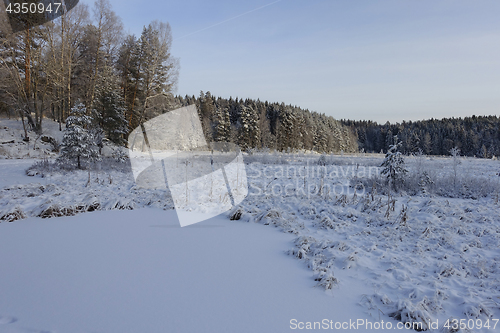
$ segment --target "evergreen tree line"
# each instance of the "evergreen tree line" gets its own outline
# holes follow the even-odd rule
[[[351,128],[357,137],[360,151],[369,152],[387,152],[393,144],[393,137],[397,135],[401,142],[400,151],[405,154],[417,153],[421,150],[425,155],[450,155],[450,151],[454,148],[460,149],[460,153],[465,156],[488,158],[500,155],[500,119],[496,116],[473,116],[462,118],[445,118],[440,120],[434,119],[411,122],[413,121],[392,124],[388,123],[382,125],[371,121],[360,121],[342,120],[343,124]]]
[[[92,8],[81,2],[67,13],[52,21],[12,34],[7,22],[0,22],[0,112],[20,117],[25,127],[24,138],[28,140],[27,131],[33,130],[41,133],[44,116],[60,122],[60,130],[75,106],[83,104],[88,115],[96,120],[91,126],[98,124],[109,139],[117,143],[123,143],[124,136],[131,128],[135,128],[144,117],[145,106],[151,97],[172,92],[177,81],[178,69],[178,60],[170,55],[172,37],[170,27],[167,23],[154,21],[145,26],[140,36],[126,35],[121,20],[112,9],[109,0],[96,0]]]
[[[356,152],[358,148],[356,138],[351,130],[332,117],[302,109],[300,107],[278,103],[263,102],[259,100],[231,98],[227,99],[213,96],[208,92],[201,91],[199,97],[191,96],[177,96],[169,103],[172,108],[196,104],[207,142],[230,142],[238,144],[242,150],[267,148],[282,151],[309,150],[321,153],[346,152]]]

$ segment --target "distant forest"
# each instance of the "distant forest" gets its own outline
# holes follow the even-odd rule
[[[182,97],[178,96],[174,98],[172,108],[189,105],[196,103],[206,138],[208,142],[233,142],[238,144],[243,150],[267,148],[282,151],[310,150],[322,153],[345,152],[358,152],[357,140],[353,132],[332,117],[302,109],[296,106],[277,103],[263,102],[259,100],[231,98],[227,99],[212,96],[209,92],[201,92],[199,97],[191,96]]]
[[[439,120],[434,119],[411,122],[413,121],[392,124],[388,123],[381,125],[371,121],[361,121],[341,120],[343,124],[351,128],[357,138],[360,151],[369,152],[386,152],[393,141],[393,136],[397,135],[402,144],[401,149],[403,153],[408,154],[420,152],[427,155],[450,155],[450,150],[455,147],[459,148],[461,155],[488,158],[500,155],[500,119],[496,116],[473,116],[462,118],[446,118]]]

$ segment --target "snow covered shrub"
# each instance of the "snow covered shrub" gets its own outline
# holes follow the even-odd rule
[[[281,212],[275,209],[271,209],[271,210],[262,213],[256,218],[256,222],[259,222],[265,225],[268,225],[278,219],[282,218],[282,216]]]
[[[136,208],[136,204],[130,199],[122,198],[118,198],[120,199],[112,199],[105,203],[102,208],[104,210],[116,210],[114,209],[123,210],[133,210]]]
[[[472,318],[477,319],[483,316],[483,315],[488,318],[493,318],[494,314],[486,305],[482,304],[476,304],[478,303],[474,304],[468,304],[464,313],[467,317],[468,318]]]
[[[418,148],[418,150],[413,156],[415,159],[415,172],[418,177],[424,172],[424,164],[425,156],[420,148]]]
[[[434,184],[434,183],[429,175],[427,171],[422,171],[424,172],[420,175],[420,179],[418,184],[420,193],[424,196],[426,196],[430,194],[430,189]]]
[[[80,205],[79,208],[84,210],[85,211],[90,212],[94,211],[101,210],[101,205],[98,198],[91,194],[88,194],[83,200],[83,204]]]
[[[331,244],[331,248],[335,249],[339,251],[344,252],[350,249],[349,245],[341,241],[336,241]]]
[[[364,190],[368,193],[373,197],[380,191],[381,194],[385,194],[387,189],[385,185],[384,179],[381,178],[378,174],[374,174],[369,178],[358,178],[358,186],[362,186]]]
[[[112,154],[112,158],[117,161],[121,163],[125,163],[129,158],[129,156],[124,150],[120,149],[115,149]]]
[[[124,173],[130,173],[131,171],[131,167],[130,163],[126,163],[128,160],[128,156],[124,156],[123,159],[112,156],[113,157],[101,157],[101,160],[94,164],[95,168],[96,166],[98,170],[105,172],[118,171]]]
[[[401,211],[395,223],[402,227],[405,226],[407,226],[406,222],[407,222],[409,218],[408,215],[408,206],[406,206],[403,204]]]
[[[40,175],[44,177],[45,172],[49,172],[53,170],[54,163],[49,161],[48,159],[44,158],[43,160],[37,161],[27,169],[25,171],[26,175],[29,176],[33,176]]]
[[[324,154],[322,155],[321,155],[317,163],[320,166],[326,166],[327,164],[326,156]]]
[[[324,255],[318,255],[308,261],[308,268],[309,268],[314,272],[315,276],[314,280],[316,281],[320,281],[323,276],[328,272],[328,268],[330,268],[333,264],[331,260],[327,263],[326,264],[326,259]]]
[[[459,159],[458,159],[460,155],[460,149],[457,147],[455,147],[450,150],[450,151],[451,156],[453,157],[452,162],[453,160],[453,167],[454,175],[453,182],[455,191],[457,188],[457,172],[458,166],[460,163]]]
[[[99,149],[97,140],[99,131],[92,128],[92,118],[86,114],[86,107],[81,103],[77,102],[75,106],[71,110],[71,114],[66,121],[66,128],[61,146],[60,154],[57,160],[62,164],[67,164],[82,169],[82,162],[93,162],[99,160]]]
[[[353,268],[357,266],[357,264],[356,264],[359,259],[359,258],[356,254],[359,252],[354,252],[348,255],[344,262],[345,262],[345,268],[349,269]]]
[[[236,207],[238,208],[234,208],[229,214],[229,219],[232,220],[240,220],[243,214],[243,209],[240,207]]]
[[[315,280],[320,282],[316,285],[322,287],[326,290],[332,290],[334,286],[338,285],[339,280],[335,277],[334,277],[333,273],[329,271],[329,272],[321,276],[316,277]]]
[[[253,207],[243,206],[236,206],[227,213],[227,215],[231,221],[255,222],[257,222],[255,218],[260,218],[262,215],[262,211],[258,208],[254,206]]]
[[[473,175],[465,175],[455,180],[454,175],[445,175],[434,180],[434,184],[432,186],[435,190],[435,194],[445,197],[458,198],[473,199],[475,200],[483,197],[494,196],[500,188],[499,184],[494,182],[487,178]]]
[[[71,207],[62,207],[58,204],[49,204],[48,206],[44,208],[40,214],[38,216],[42,218],[62,217],[63,216],[74,216],[76,213],[75,208]]]
[[[413,157],[408,164],[408,168],[409,172],[403,184],[402,189],[408,194],[413,196],[414,195],[428,196],[432,194],[434,189],[434,180],[436,177],[437,172],[436,172],[435,168],[429,168],[425,163],[426,156],[420,151],[412,156]]]
[[[388,186],[390,188],[397,192],[405,182],[405,178],[408,171],[406,168],[405,163],[403,156],[399,150],[402,144],[402,142],[398,140],[397,136],[394,136],[394,144],[390,146],[384,160],[381,165],[382,169],[381,174],[387,178]]]
[[[297,238],[296,238],[294,242],[296,248],[292,249],[293,250],[288,251],[289,254],[294,256],[299,259],[306,259],[308,254],[310,250],[311,245],[317,243],[317,241],[314,237],[310,236],[301,236]]]
[[[51,147],[51,151],[54,152],[59,152],[59,149],[60,145],[57,141],[57,140],[52,137],[47,136],[43,135],[45,136],[41,136],[41,141],[44,142],[49,143]]]
[[[303,218],[308,219],[314,219],[319,217],[317,214],[316,208],[312,205],[309,203],[304,203],[303,205],[302,203],[298,209],[299,214],[300,213]]]
[[[404,301],[399,301],[395,312],[389,314],[389,316],[407,325],[416,331],[425,331],[429,329],[430,322],[428,321],[432,318],[426,309],[425,305],[420,301],[417,305],[413,305],[409,299]]]
[[[20,206],[16,206],[11,209],[6,212],[7,213],[1,213],[0,211],[1,216],[0,217],[0,221],[12,222],[18,220],[27,218],[25,214],[22,210]]]
[[[260,214],[256,217],[255,222],[259,222],[265,225],[272,225],[280,228],[284,232],[290,233],[297,234],[299,230],[304,229],[304,225],[302,221],[298,221],[294,218],[284,218],[283,213],[280,211],[275,209],[271,209],[267,211]]]
[[[326,230],[335,228],[335,225],[333,221],[328,216],[324,216],[319,222],[315,222],[314,224],[319,226],[319,228],[326,229]]]

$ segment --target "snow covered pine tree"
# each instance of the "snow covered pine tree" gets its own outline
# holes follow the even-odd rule
[[[231,129],[230,116],[229,111],[227,107],[223,107],[217,106],[215,113],[215,119],[214,142],[230,142],[231,136]]]
[[[106,74],[101,77],[99,83],[96,88],[96,97],[93,104],[93,121],[98,124],[98,127],[102,129],[109,140],[118,145],[125,145],[126,141],[124,137],[127,133],[127,122],[125,116],[126,109],[125,102],[119,91],[119,86],[115,79],[112,77],[111,70],[104,69],[102,74]],[[97,130],[96,134],[103,131]]]
[[[260,138],[260,130],[258,126],[258,116],[253,108],[241,104],[241,125],[239,138],[239,142],[241,149],[245,151],[249,149],[255,148],[259,148]]]
[[[398,141],[398,137],[394,135],[394,143],[390,145],[383,162],[381,165],[382,169],[381,174],[387,177],[389,189],[392,185],[392,187],[396,193],[404,182],[405,178],[408,171],[405,166],[405,162],[403,156],[399,150],[399,148],[402,144],[402,142]]]
[[[86,109],[84,105],[78,101],[71,110],[71,114],[66,121],[66,127],[63,138],[59,158],[58,156],[58,161],[63,162],[68,162],[74,166],[75,160],[77,168],[82,169],[82,161],[91,162],[95,161],[99,159],[99,152],[94,135],[93,135],[91,130],[92,118],[86,115]]]

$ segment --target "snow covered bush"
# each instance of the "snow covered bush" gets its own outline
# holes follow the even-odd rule
[[[25,213],[23,211],[20,206],[16,206],[1,215],[0,213],[0,222],[2,221],[11,222],[22,219],[25,219],[26,217]]]
[[[335,229],[336,222],[333,222],[338,220],[333,214],[330,219],[330,217],[325,215],[325,216],[322,217],[321,220],[313,222],[316,227],[317,225],[319,229],[320,228],[327,230],[331,229]],[[331,220],[333,219],[334,221]]]
[[[235,207],[234,209],[230,211],[229,215],[229,219],[232,221],[236,220],[240,220],[243,214],[244,214],[244,210],[240,207]]]
[[[63,162],[60,160],[41,159],[40,161],[36,161],[29,167],[25,171],[26,175],[31,176],[39,176],[43,178],[49,175],[64,173],[69,171],[74,170],[74,165]],[[131,167],[129,163],[126,163],[128,156],[117,153],[118,154],[113,153],[111,157],[101,157],[100,160],[92,165],[88,165],[87,168],[98,172],[99,173],[110,173],[115,171],[126,174],[131,174]]]
[[[319,281],[318,282],[317,286],[322,287],[326,290],[330,290],[339,283],[338,279],[334,276],[332,272],[329,272],[321,276],[316,277],[315,281]]]
[[[430,189],[434,184],[434,183],[427,171],[424,171],[420,176],[419,182],[418,184],[420,192],[423,196],[425,196],[429,195],[429,191]]]
[[[60,145],[55,138],[49,136],[43,135],[45,136],[41,136],[41,141],[44,142],[49,143],[51,147],[52,152],[59,152],[59,147]]]
[[[434,190],[435,194],[440,196],[454,198],[477,199],[495,195],[500,188],[499,184],[491,181],[491,180],[485,177],[480,177],[472,175],[463,175],[455,180],[454,175],[444,175],[434,180],[431,186]]]
[[[59,162],[68,164],[72,166],[76,165],[77,169],[82,169],[82,162],[90,163],[99,160],[99,150],[96,134],[99,131],[93,131],[92,124],[92,118],[86,114],[86,107],[81,103],[77,102],[75,106],[71,110],[71,114],[66,121],[66,128],[62,142],[60,152],[58,159]]]
[[[46,158],[43,159],[39,161],[37,161],[32,165],[25,171],[26,175],[31,176],[41,175],[41,177],[44,177],[45,173],[51,171],[53,168],[53,163],[52,163]]]
[[[124,163],[129,160],[129,156],[124,150],[120,149],[117,149],[113,151],[112,156],[113,160],[118,161],[116,162]]]
[[[326,166],[327,164],[326,156],[324,154],[322,155],[321,155],[317,163],[320,166]]]
[[[394,144],[390,146],[390,147],[381,166],[383,168],[381,174],[386,177],[388,182],[388,186],[391,187],[396,192],[401,188],[405,181],[406,174],[408,173],[403,156],[399,150],[403,142],[398,141],[397,136],[394,136]]]
[[[427,331],[430,325],[430,321],[432,317],[427,310],[428,308],[425,303],[425,300],[419,302],[415,305],[409,300],[400,300],[397,305],[397,310],[389,315],[391,317],[406,324],[410,327],[416,331]]]
[[[460,149],[457,147],[455,147],[450,150],[451,157],[452,156],[454,176],[453,181],[454,189],[456,192],[457,188],[457,172],[458,166],[460,163],[459,159],[460,153]]]
[[[45,218],[49,218],[67,216],[73,216],[76,214],[76,210],[73,206],[68,207],[64,207],[58,204],[48,204],[45,208],[44,206],[42,211],[38,216],[38,217]]]
[[[300,230],[304,228],[304,223],[298,222],[294,219],[289,217],[285,218],[283,212],[278,209],[271,209],[258,214],[255,219],[255,222],[261,223],[265,225],[272,225],[278,228],[278,227],[284,232],[297,234],[299,229]]]

